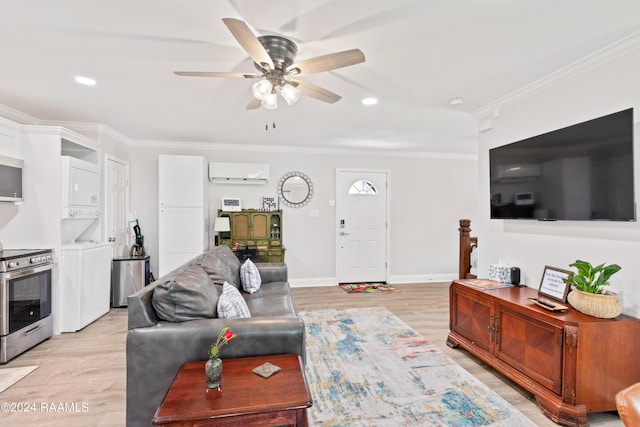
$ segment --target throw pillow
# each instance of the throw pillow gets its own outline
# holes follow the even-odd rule
[[[225,282],[223,286],[223,291],[218,300],[217,309],[219,318],[227,319],[234,318],[241,318],[250,317],[249,309],[246,302],[243,298],[238,289],[228,283]]]
[[[216,303],[220,294],[217,286],[213,284],[204,270],[199,265],[191,265],[167,276],[153,289],[152,304],[159,319],[175,322],[181,322],[195,319],[216,318]]]
[[[218,246],[211,250],[204,253],[196,263],[204,269],[215,284],[222,285],[227,282],[239,289],[241,287],[240,274],[240,261],[227,246]]]
[[[261,277],[258,269],[254,263],[248,258],[242,265],[240,269],[240,276],[243,289],[250,294],[257,292],[260,288],[261,284]]]

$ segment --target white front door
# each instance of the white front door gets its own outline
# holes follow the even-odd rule
[[[128,198],[129,190],[129,166],[128,162],[107,156],[105,164],[106,178],[105,201],[106,199],[105,212],[105,226],[106,240],[113,243],[114,253],[114,257],[128,256],[127,227]]]
[[[372,282],[386,282],[388,273],[388,200],[387,191],[388,171],[366,171],[339,169],[337,173],[337,278],[339,283]]]

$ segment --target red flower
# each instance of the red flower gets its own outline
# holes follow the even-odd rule
[[[220,348],[235,338],[236,336],[228,327],[224,327],[220,332],[215,343],[212,346],[209,351],[209,356],[212,358],[219,356]]]

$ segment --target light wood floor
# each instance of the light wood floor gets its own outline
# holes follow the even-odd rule
[[[55,336],[4,365],[0,368],[35,365],[40,367],[12,387],[0,394],[0,410],[4,403],[14,403],[28,412],[0,414],[0,425],[22,427],[37,426],[124,426],[126,378],[125,345],[127,322],[127,309],[112,309],[111,312],[79,332]],[[400,292],[386,294],[349,295],[338,287],[293,288],[293,295],[298,311],[346,307],[385,307],[434,344],[517,408],[539,426],[556,426],[543,415],[531,395],[463,350],[451,350],[445,343],[448,330],[448,283],[396,285]],[[589,426],[622,426],[616,413],[589,415]]]

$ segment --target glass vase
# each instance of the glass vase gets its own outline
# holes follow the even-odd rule
[[[222,360],[218,357],[208,359],[205,365],[205,373],[207,385],[208,388],[219,388],[221,383],[223,365],[222,367]]]

